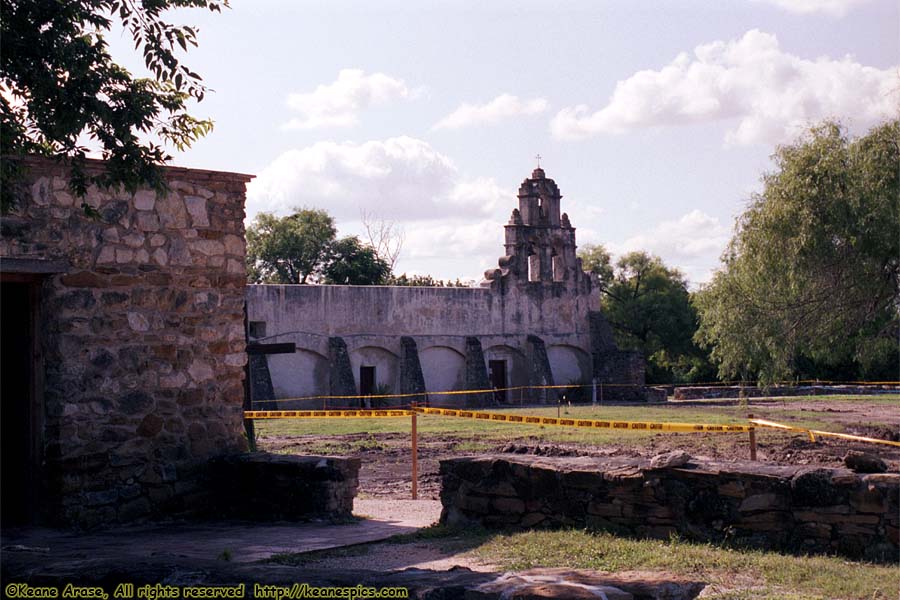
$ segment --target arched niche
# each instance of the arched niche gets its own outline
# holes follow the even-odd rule
[[[328,394],[329,370],[328,358],[314,351],[298,347],[294,353],[286,354],[273,354],[266,356],[276,399],[298,398]],[[321,400],[300,400],[288,402],[278,402],[278,409],[320,408]]]
[[[448,346],[436,345],[419,350],[419,358],[425,382],[426,388],[429,392],[436,391],[448,391],[461,390],[465,388],[465,356],[455,349]],[[436,406],[454,406],[457,402],[454,396],[435,395],[429,397],[429,401]]]
[[[498,343],[484,347],[484,354],[488,371],[488,376],[493,388],[507,388],[530,385],[531,369],[526,355],[518,348],[508,344]],[[501,403],[506,402],[511,403],[528,402],[530,398],[529,390],[512,390],[496,394],[496,400]],[[503,370],[503,375],[498,377],[498,368]]]
[[[362,395],[369,393],[397,393],[399,389],[399,357],[391,351],[379,346],[369,345],[350,351],[350,359],[358,392]],[[390,400],[389,405],[397,404],[401,401]],[[369,376],[373,377],[371,381],[366,381]]]
[[[589,354],[580,348],[570,345],[558,344],[548,346],[547,351],[548,357],[555,384],[560,385],[566,385],[572,383],[589,383],[591,379],[591,358]]]

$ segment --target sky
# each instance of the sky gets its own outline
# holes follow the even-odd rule
[[[559,186],[580,246],[603,243],[616,257],[633,250],[647,250],[683,272],[693,288],[710,280],[738,216],[761,187],[761,176],[774,168],[771,157],[778,144],[790,143],[811,125],[827,118],[840,119],[854,136],[897,114],[900,103],[900,4],[896,0],[542,1],[455,1],[233,0],[221,14],[194,9],[171,12],[170,21],[199,26],[199,45],[183,55],[183,62],[200,74],[213,92],[190,113],[215,120],[215,130],[184,153],[173,152],[175,165],[256,174],[247,190],[247,224],[262,210],[284,216],[296,208],[323,208],[335,218],[340,235],[362,235],[361,215],[396,223],[405,236],[396,271],[478,281],[503,252],[503,227],[517,203],[516,191],[538,162]],[[111,36],[113,55],[138,75],[143,70],[127,36]]]

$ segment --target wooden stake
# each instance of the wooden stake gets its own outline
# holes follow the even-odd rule
[[[750,457],[751,461],[757,461],[757,445],[756,440],[755,427],[749,431],[750,447]],[[752,412],[751,414],[747,415],[749,419],[754,419]]]
[[[416,404],[414,401],[412,404],[413,412],[411,416],[411,428],[412,480],[412,499],[416,500],[418,496],[418,460],[417,455],[418,451],[417,436],[417,413],[415,412]]]

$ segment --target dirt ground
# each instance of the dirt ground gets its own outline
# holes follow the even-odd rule
[[[419,438],[419,498],[437,500],[440,492],[439,460],[467,454],[507,452],[551,456],[651,456],[676,449],[683,450],[695,457],[729,461],[749,459],[749,442],[746,434],[657,434],[637,440],[628,438],[629,432],[624,432],[622,443],[589,444],[549,442],[536,435],[527,435],[520,429],[511,427],[509,439],[491,440],[473,444],[473,439],[430,433]],[[260,449],[274,452],[302,454],[319,453],[323,445],[336,449],[330,453],[361,458],[359,498],[403,499],[411,496],[411,460],[410,437],[404,433],[356,433],[343,435],[301,435],[264,437],[260,439]],[[745,409],[758,417],[789,424],[808,411],[834,425],[828,430],[896,441],[900,441],[900,407],[885,402],[810,400],[784,402],[779,399],[754,399]],[[757,432],[759,460],[771,463],[840,466],[850,449],[880,456],[892,471],[900,471],[900,448],[831,438],[818,438],[814,443],[803,434],[761,429]],[[693,407],[734,406],[735,400],[678,402],[678,406]]]

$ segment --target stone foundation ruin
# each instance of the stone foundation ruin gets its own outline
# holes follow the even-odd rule
[[[897,561],[900,522],[900,474],[858,474],[846,469],[698,461],[676,468],[651,468],[648,460],[632,458],[541,458],[481,456],[453,458],[441,462],[443,512],[440,522],[452,525],[476,524],[491,528],[579,527],[612,532],[620,535],[666,539],[675,534],[685,539],[791,552],[835,554],[878,561]]]
[[[221,456],[211,460],[208,475],[208,487],[211,493],[209,512],[211,516],[228,517],[261,521],[293,521],[313,518],[348,519],[352,517],[353,503],[358,491],[360,459],[339,457],[282,455],[259,452]]]

